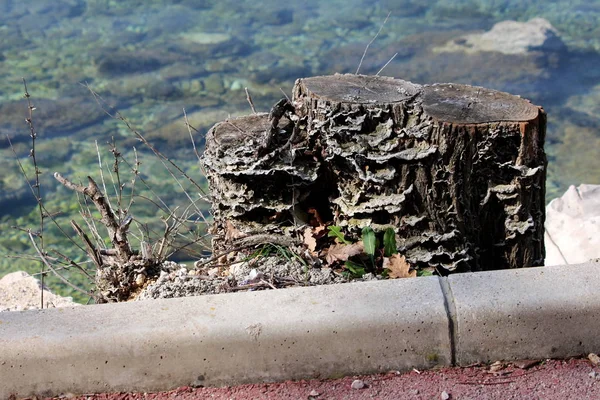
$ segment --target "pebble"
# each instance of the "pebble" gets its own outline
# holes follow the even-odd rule
[[[596,379],[598,377],[598,373],[595,371],[590,372],[588,375],[590,378]]]
[[[218,277],[219,273],[219,267],[216,267],[208,269],[207,273],[209,277],[215,278]]]
[[[142,286],[144,283],[146,279],[146,277],[145,275],[140,273],[140,274],[137,275],[135,279],[135,282],[137,286]]]
[[[351,387],[352,389],[356,389],[357,390],[365,388],[365,384],[364,381],[357,379],[352,382]]]
[[[313,397],[317,397],[321,394],[319,392],[313,389],[309,394],[309,396],[315,398]]]
[[[444,390],[441,394],[441,399],[444,400],[448,400],[450,399],[450,395],[445,391]]]

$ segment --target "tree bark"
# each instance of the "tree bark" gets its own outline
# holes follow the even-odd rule
[[[213,251],[217,253],[232,245],[237,238],[262,234],[281,235],[290,236],[294,227],[300,222],[296,220],[295,212],[302,213],[296,206],[306,198],[318,178],[319,161],[313,156],[298,148],[299,138],[295,138],[301,126],[294,123],[287,117],[279,114],[280,108],[275,107],[270,114],[257,114],[232,119],[216,124],[207,134],[203,163],[210,187],[213,204],[212,210],[214,222],[211,232],[213,236]],[[285,105],[293,109],[289,103]]]
[[[441,273],[523,267],[543,264],[544,255],[543,231],[546,160],[543,148],[546,118],[543,110],[518,97],[484,88],[453,84],[422,86],[392,78],[356,75],[334,75],[299,79],[294,86],[292,108],[287,108],[277,125],[268,115],[256,115],[218,124],[212,129],[207,138],[205,161],[215,203],[215,245],[224,247],[230,237],[258,231],[291,234],[298,225],[307,221],[306,215],[316,212],[327,222],[340,226],[357,240],[361,228],[368,225],[376,231],[394,227],[400,252],[416,268],[434,267]]]

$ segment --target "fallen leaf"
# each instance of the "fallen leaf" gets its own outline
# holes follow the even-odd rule
[[[313,232],[315,236],[322,236],[322,232],[323,234],[326,229],[326,226],[324,225],[320,225],[318,226],[313,228]]]
[[[590,353],[588,356],[588,358],[592,363],[593,364],[597,366],[598,365],[600,365],[600,356],[594,353]]]
[[[304,231],[303,238],[304,236],[304,243],[307,247],[310,252],[314,254],[317,245],[316,238],[315,238],[313,233],[313,229],[309,227],[306,227]]]
[[[247,236],[247,234],[243,233],[236,228],[230,221],[226,221],[225,234],[225,241],[228,242],[232,240]]]
[[[314,217],[308,222],[313,226],[321,226],[325,224],[316,208],[311,207],[307,210],[308,214],[312,215]]]
[[[330,265],[338,261],[347,261],[349,257],[351,257],[363,253],[364,247],[362,240],[358,242],[353,244],[335,244],[330,246],[325,256],[326,261]]]
[[[490,365],[488,373],[495,373],[505,368],[505,364],[504,363],[500,361],[497,361]]]
[[[395,254],[389,257],[384,257],[383,262],[383,268],[387,269],[390,271],[388,275],[391,279],[399,278],[416,277],[417,275],[416,270],[410,270],[410,264],[408,263],[403,255]]]

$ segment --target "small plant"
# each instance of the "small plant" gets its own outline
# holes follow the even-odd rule
[[[34,165],[35,178],[30,186],[38,204],[40,216],[40,230],[16,228],[27,233],[42,265],[41,278],[49,269],[68,286],[90,296],[98,303],[124,301],[134,298],[147,282],[159,275],[162,263],[178,251],[192,252],[196,244],[204,251],[210,248],[206,243],[207,219],[200,204],[208,204],[203,188],[183,170],[151,144],[118,113],[105,112],[123,123],[159,160],[190,202],[186,205],[177,207],[169,206],[158,193],[154,191],[140,172],[141,163],[135,150],[135,162],[129,162],[113,142],[107,143],[113,162],[104,166],[100,148],[96,145],[99,168],[99,183],[89,175],[85,185],[67,178],[57,172],[53,175],[63,186],[77,193],[80,205],[80,218],[72,218],[70,223],[81,243],[74,241],[53,217],[58,214],[46,210],[41,195],[39,180],[40,170],[37,163],[35,147],[37,135],[33,123],[33,106],[24,80],[29,115],[27,122],[31,132],[32,143],[30,155]],[[44,226],[47,219],[58,227],[59,231],[84,253],[96,268],[91,274],[81,265],[89,261],[78,262],[74,259],[47,247],[43,239]],[[59,272],[69,267],[76,267],[92,281],[94,288],[90,291],[73,284]],[[159,221],[137,216],[146,213],[148,208],[152,208],[162,215]],[[184,177],[198,192],[193,196],[180,177]],[[29,182],[25,169],[17,157],[17,161],[25,178]],[[100,105],[104,104],[101,97],[89,89]],[[186,120],[186,125],[193,143],[192,128]],[[113,188],[114,195],[109,196],[107,186]]]
[[[383,241],[384,247],[384,255],[385,257],[389,257],[393,255],[398,253],[397,248],[397,246],[395,236],[395,231],[391,228],[387,228],[385,232],[384,233]]]
[[[346,239],[344,235],[341,231],[341,227],[337,226],[329,226],[327,227],[328,231],[328,237],[332,237],[336,238],[339,242],[344,244],[349,245],[352,243]]]
[[[248,261],[254,259],[267,257],[271,256],[276,255],[290,263],[295,260],[301,263],[304,267],[308,268],[308,263],[301,257],[297,253],[293,251],[288,247],[273,243],[266,243],[247,257],[246,257],[245,261]]]
[[[353,243],[347,239],[339,226],[328,226],[328,237],[335,238],[336,243],[330,246],[325,253],[325,257],[328,264],[333,265],[343,262],[344,273],[353,278],[359,278],[368,273],[372,273],[391,278],[417,277],[417,272],[406,260],[402,255],[398,254],[395,232],[393,228],[388,228],[382,232],[375,232],[371,227],[367,226],[362,229],[360,241]],[[432,275],[428,270],[418,275]]]

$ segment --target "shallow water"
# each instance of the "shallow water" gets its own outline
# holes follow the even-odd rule
[[[135,160],[132,145],[139,149],[140,170],[167,202],[180,202],[179,190],[156,159],[148,156],[129,128],[103,111],[118,111],[136,128],[201,182],[200,173],[182,116],[184,108],[192,125],[197,128],[196,143],[202,146],[202,135],[214,123],[229,116],[250,113],[243,87],[248,87],[258,110],[265,111],[286,92],[290,94],[295,78],[314,75],[351,72],[376,73],[397,52],[382,74],[420,83],[453,82],[485,86],[520,95],[544,107],[548,113],[547,150],[549,161],[546,199],[560,195],[570,184],[600,183],[599,131],[600,99],[600,1],[568,1],[516,0],[494,1],[349,0],[280,2],[272,0],[262,2],[193,0],[168,1],[52,0],[0,0],[0,169],[0,253],[9,254],[30,252],[26,235],[10,226],[37,228],[38,210],[5,138],[7,134],[30,179],[34,170],[28,156],[31,145],[21,78],[25,76],[34,106],[34,126],[39,135],[36,154],[42,174],[42,195],[50,212],[63,211],[58,218],[70,235],[69,219],[79,210],[75,197],[52,180],[50,172],[57,171],[77,180],[91,174],[98,177],[97,141],[110,188],[111,152],[106,142],[113,140],[129,160]],[[495,23],[510,19],[525,21],[537,17],[545,18],[556,28],[561,46],[520,55],[489,52],[439,51],[450,43],[461,43],[462,35],[489,30]],[[17,269],[37,270],[37,265],[17,258],[0,261],[0,273]],[[70,252],[57,227],[46,224],[45,242]],[[380,28],[388,13],[390,17],[360,64],[365,47]],[[159,212],[138,211],[147,218],[155,218]],[[90,88],[104,99],[99,102],[91,95]]]

